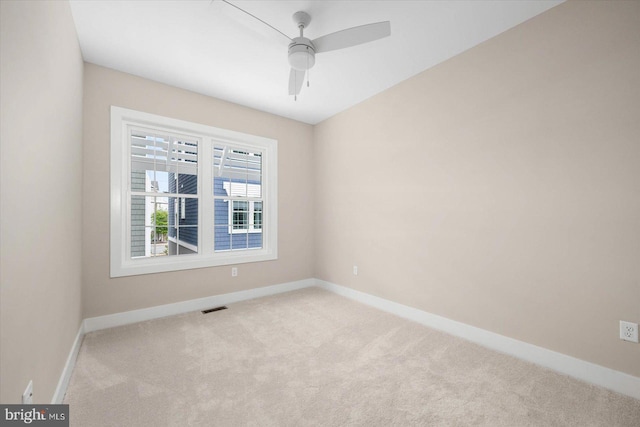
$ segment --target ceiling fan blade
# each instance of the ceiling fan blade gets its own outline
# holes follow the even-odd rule
[[[316,53],[325,52],[354,46],[376,40],[389,36],[391,32],[390,23],[388,20],[383,22],[368,24],[339,31],[322,36],[312,41],[316,49]]]
[[[298,95],[302,87],[305,75],[305,71],[302,71],[291,68],[289,80],[289,95]]]

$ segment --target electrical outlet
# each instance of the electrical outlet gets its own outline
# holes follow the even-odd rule
[[[24,405],[28,405],[33,404],[33,382],[34,381],[30,380],[22,396],[22,404]]]
[[[233,277],[237,277],[238,275],[238,268],[236,267],[232,267],[231,272],[231,276]]]
[[[639,342],[638,331],[638,324],[636,323],[628,322],[624,321],[620,321],[620,339],[631,342],[637,343]]]
[[[356,275],[357,277],[358,273],[358,267],[354,265],[353,268],[353,275]]]

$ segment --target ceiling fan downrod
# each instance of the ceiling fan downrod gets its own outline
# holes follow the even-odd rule
[[[315,64],[315,53],[322,53],[351,47],[366,43],[390,36],[391,32],[390,22],[386,21],[362,25],[345,29],[328,34],[312,40],[304,37],[304,29],[311,23],[311,16],[302,10],[294,13],[292,17],[299,30],[299,37],[291,38],[270,24],[227,0],[221,0],[225,3],[245,13],[273,29],[291,41],[288,47],[288,60],[291,67],[289,79],[289,94],[294,96],[296,102],[304,81],[305,74],[307,74],[307,87],[309,87],[309,71]]]

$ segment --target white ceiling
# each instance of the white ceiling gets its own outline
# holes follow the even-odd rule
[[[349,27],[387,20],[391,21],[391,37],[343,50],[318,54],[310,75],[310,87],[304,86],[296,102],[287,94],[289,71],[287,56],[288,39],[277,32],[220,0],[178,1],[120,1],[71,0],[71,7],[85,61],[308,123],[315,124],[541,13],[563,1],[481,1],[317,1],[301,0],[279,1],[230,1],[294,38],[298,31],[291,17],[298,10],[307,11],[313,18],[304,35],[311,39]]]

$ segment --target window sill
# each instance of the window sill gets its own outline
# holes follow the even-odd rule
[[[111,278],[176,271],[199,268],[204,268],[258,262],[278,260],[277,253],[263,249],[245,249],[241,251],[216,252],[215,255],[210,256],[195,254],[190,254],[170,256],[163,256],[123,261],[119,263],[111,263],[112,267],[110,273]]]

